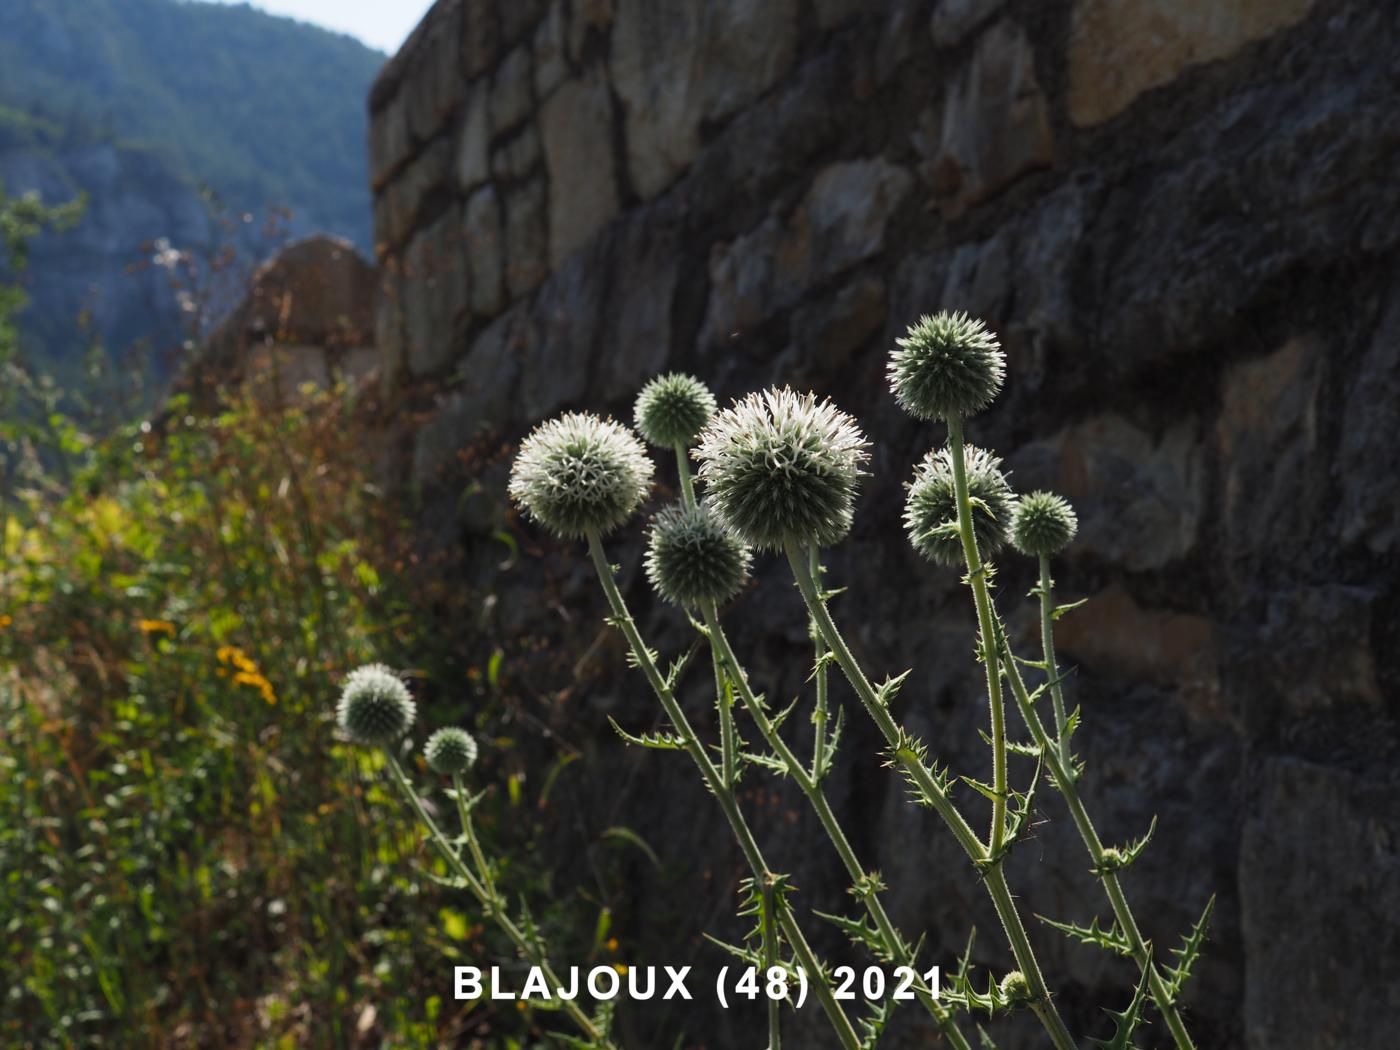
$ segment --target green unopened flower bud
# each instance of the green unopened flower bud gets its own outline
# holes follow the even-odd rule
[[[853,418],[811,394],[800,395],[785,387],[750,395],[717,414],[702,432],[697,454],[701,464],[699,472],[716,513],[742,540],[759,549],[778,549],[788,544],[828,546],[842,539],[851,528],[854,499],[869,446]]]
[[[637,398],[635,408],[635,425],[644,439],[654,445],[671,449],[690,446],[717,409],[715,398],[701,380],[682,373],[672,373],[654,378],[643,387]]]
[[[568,413],[538,426],[525,438],[515,459],[509,485],[510,495],[537,523],[562,538],[581,538],[593,530],[604,535],[624,523],[646,496],[655,468],[634,433],[615,422],[586,413]]]
[[[941,565],[961,565],[964,555],[958,527],[958,509],[951,451],[945,447],[930,451],[916,467],[907,498],[904,522],[911,543],[920,554]],[[969,497],[972,505],[972,524],[979,551],[984,557],[993,554],[1003,547],[1015,496],[1000,468],[1000,459],[977,447],[964,445],[964,459]]]
[[[1017,969],[1007,973],[1002,979],[999,986],[1001,996],[1009,1007],[1014,1007],[1028,1003],[1031,999],[1031,992],[1029,984],[1023,973]]]
[[[659,595],[670,603],[692,608],[711,602],[718,604],[728,600],[742,588],[750,563],[750,554],[740,539],[714,513],[707,503],[694,508],[677,503],[666,508],[657,515],[650,529],[645,565],[648,578]]]
[[[1010,535],[1013,546],[1022,553],[1034,558],[1049,557],[1060,552],[1072,541],[1077,531],[1077,517],[1069,502],[1052,493],[1039,491],[1020,498],[1012,513]]]
[[[938,421],[969,416],[988,406],[1000,390],[1005,377],[1005,360],[998,341],[982,322],[962,313],[944,313],[923,317],[896,341],[898,347],[890,356],[887,372],[892,391],[900,405],[914,416]]]
[[[416,714],[416,706],[405,683],[388,668],[380,664],[360,666],[346,677],[337,706],[337,722],[353,741],[367,745],[387,745],[404,735],[412,725]]]
[[[430,768],[441,774],[461,774],[471,768],[477,759],[478,749],[475,739],[464,730],[454,727],[446,727],[437,730],[428,738],[424,749],[427,762]]]

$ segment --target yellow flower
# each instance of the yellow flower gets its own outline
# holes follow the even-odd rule
[[[8,614],[0,614],[0,629],[8,627],[13,624],[13,618]]]
[[[164,633],[173,638],[176,633],[176,625],[168,620],[154,619],[140,619],[137,623],[138,628],[146,635],[158,633]]]

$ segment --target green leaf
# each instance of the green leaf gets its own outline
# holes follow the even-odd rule
[[[1086,927],[1071,923],[1062,923],[1037,914],[1039,920],[1065,934],[1071,938],[1085,944],[1094,945],[1124,957],[1132,957],[1132,951],[1126,936],[1114,923],[1105,931],[1096,915],[1092,920],[1090,925]]]
[[[1200,955],[1216,899],[1212,894],[1201,916],[1191,931],[1183,940],[1183,948],[1173,948],[1171,953],[1179,959],[1177,965],[1166,968],[1169,975],[1169,990],[1171,999],[1175,1002],[1189,979],[1193,968]]]
[[[1121,1012],[1105,1010],[1115,1022],[1115,1032],[1111,1039],[1106,1041],[1091,1038],[1090,1042],[1104,1050],[1136,1050],[1132,1037],[1138,1027],[1144,1022],[1142,1012],[1146,997],[1148,974],[1146,970],[1139,981],[1133,998],[1128,1008]]]
[[[600,834],[600,838],[618,840],[631,845],[642,851],[658,871],[662,866],[659,857],[648,843],[632,830],[624,826],[614,826],[606,829]]]
[[[661,732],[655,732],[636,735],[627,732],[609,715],[609,721],[616,733],[627,743],[636,746],[659,750],[685,750],[687,745],[686,739],[680,735]]]

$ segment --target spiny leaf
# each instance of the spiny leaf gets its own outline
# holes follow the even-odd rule
[[[751,949],[730,944],[707,933],[701,933],[704,938],[734,956],[755,968],[762,969],[763,961],[759,953]]]
[[[1092,920],[1090,926],[1086,927],[1071,923],[1062,923],[1048,918],[1042,915],[1036,915],[1039,920],[1065,934],[1071,938],[1085,944],[1094,945],[1126,957],[1132,957],[1132,952],[1127,938],[1115,922],[1105,931],[1096,915]]]
[[[1155,831],[1157,819],[1154,815],[1145,834],[1127,846],[1114,850],[1108,850],[1104,859],[1099,868],[1100,872],[1113,871],[1128,867],[1138,858],[1151,840]]]
[[[793,698],[792,702],[785,708],[771,718],[771,724],[774,731],[778,730],[796,707],[802,698],[799,696]]]
[[[1091,1038],[1090,1042],[1104,1050],[1136,1050],[1132,1037],[1137,1028],[1144,1023],[1142,1011],[1146,996],[1148,974],[1146,970],[1139,981],[1133,998],[1128,1008],[1121,1012],[1104,1009],[1114,1019],[1115,1032],[1111,1039],[1106,1041]]]
[[[824,780],[833,766],[844,723],[844,707],[838,707],[832,732],[828,738],[824,756],[819,768],[815,769],[815,778],[819,781]]]
[[[1052,621],[1057,621],[1071,611],[1081,606],[1087,602],[1088,598],[1083,598],[1076,601],[1059,605],[1054,608],[1051,613]]]
[[[1004,800],[1004,793],[997,792],[993,786],[967,776],[962,776],[958,778],[986,798],[994,803]]]
[[[860,1043],[862,1050],[873,1050],[881,1037],[898,1002],[890,997],[872,1005],[867,1015],[859,1019],[859,1026],[861,1030]]]
[[[789,775],[789,770],[785,762],[775,755],[750,752],[740,752],[739,757],[747,763],[758,766],[778,775],[785,776]]]
[[[1168,967],[1169,981],[1169,993],[1174,1003],[1191,975],[1191,970],[1199,957],[1215,902],[1216,898],[1212,895],[1199,919],[1190,933],[1183,940],[1183,947],[1170,950],[1179,960],[1176,966]]]
[[[665,679],[665,683],[668,690],[675,692],[679,685],[682,676],[701,647],[701,640],[697,639],[682,656],[669,666]]]
[[[685,738],[677,734],[658,732],[647,733],[636,735],[626,732],[609,714],[608,719],[616,733],[628,743],[637,746],[660,750],[684,750],[687,745]]]
[[[888,679],[876,689],[877,698],[881,706],[888,710],[896,697],[903,684],[912,672],[912,668],[894,677]]]
[[[879,959],[886,962],[889,958],[887,950],[878,932],[869,922],[866,916],[862,915],[856,918],[850,918],[813,909],[814,914],[832,924],[842,931],[853,944],[868,950]]]

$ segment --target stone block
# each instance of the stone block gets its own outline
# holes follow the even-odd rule
[[[505,276],[506,286],[512,298],[521,296],[533,290],[545,276],[548,266],[547,190],[545,180],[539,176],[507,192],[505,198]]]
[[[619,196],[613,157],[611,98],[608,85],[596,68],[584,78],[567,82],[547,101],[541,112],[540,126],[549,178],[550,262],[555,267],[619,212]]]
[[[488,185],[477,190],[466,202],[463,212],[464,247],[472,313],[482,317],[492,317],[505,305],[504,252],[500,203],[495,188]]]
[[[531,52],[529,44],[514,48],[501,62],[491,77],[488,100],[491,129],[494,135],[518,125],[531,113],[533,106],[533,76],[531,66]]]

